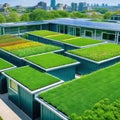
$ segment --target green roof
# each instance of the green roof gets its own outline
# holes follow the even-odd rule
[[[67,40],[73,38],[77,38],[77,37],[72,35],[66,34],[60,34],[52,36],[47,36],[46,38],[55,40],[62,41]]]
[[[20,57],[22,57],[31,56],[31,55],[44,53],[54,51],[62,49],[61,48],[56,46],[50,45],[45,45],[41,46],[35,46],[22,49],[18,49],[16,50],[10,51],[11,53],[16,55]]]
[[[43,54],[34,56],[26,57],[26,59],[42,67],[46,69],[60,66],[68,64],[71,64],[76,62],[77,61],[70,58],[57,54],[53,53],[46,53],[48,54]]]
[[[101,40],[97,40],[89,38],[80,38],[82,37],[68,40],[65,41],[65,40],[62,42],[66,43],[78,46],[84,46],[94,44],[101,43],[102,41]]]
[[[30,34],[40,36],[44,37],[47,36],[59,34],[59,33],[51,31],[45,30],[37,30],[39,31],[33,31],[28,33]]]
[[[6,69],[12,67],[13,67],[13,65],[5,60],[4,61],[1,57],[0,60],[0,70]]]
[[[67,51],[70,53],[83,57],[88,58],[95,61],[99,61],[97,62],[104,60],[114,57],[115,57],[120,55],[120,46],[116,44],[102,44],[100,45],[87,48],[73,50]]]
[[[7,75],[11,77],[15,80],[20,83],[24,86],[28,88],[29,90],[33,91],[44,87],[55,83],[60,81],[59,80],[59,79],[56,78],[46,73],[43,73],[34,69],[33,68],[28,66],[23,66],[25,67],[22,67],[11,70],[5,72]]]
[[[90,109],[92,108],[94,104],[105,98],[109,98],[112,101],[117,100],[115,99],[120,98],[120,78],[119,80],[120,72],[120,63],[119,63],[115,65],[107,68],[106,69],[102,69],[100,70],[85,76],[82,76],[81,78],[68,82],[67,82],[62,85],[58,87],[43,93],[39,96],[42,98],[50,104],[56,107],[56,108],[64,113],[69,116],[74,113],[75,113],[78,115],[82,114],[85,110]]]

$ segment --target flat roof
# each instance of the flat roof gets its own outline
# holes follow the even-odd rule
[[[76,63],[77,61],[71,58],[63,56],[64,55],[60,55],[55,53],[45,53],[47,54],[43,54],[32,56],[26,57],[27,60],[37,65],[39,65],[39,66],[44,68],[47,69],[55,67],[59,67],[64,65],[73,64],[71,63]]]
[[[92,108],[96,103],[105,98],[109,98],[111,102],[119,98],[120,96],[120,89],[119,85],[120,85],[119,75],[120,67],[120,63],[118,63],[118,64],[95,72],[88,75],[82,76],[81,77],[81,78],[67,82],[56,88],[50,90],[46,92],[40,94],[39,97],[43,99],[55,107],[59,110],[64,113],[70,117],[71,115],[71,114],[75,113],[78,115],[80,115],[85,111]],[[72,109],[71,107],[72,105]]]
[[[120,56],[120,46],[116,44],[108,43],[107,44],[103,44],[95,46],[93,46],[86,48],[81,49],[69,50],[68,52],[73,54],[74,55],[90,59],[91,60],[97,61],[98,62],[109,59],[115,57]]]
[[[25,87],[32,91],[42,88],[55,83],[60,81],[59,79],[50,75],[46,73],[44,73],[32,68],[33,67],[28,66],[24,66],[24,67],[17,68],[12,70],[6,71],[5,74],[6,74],[10,77],[14,79],[14,80],[18,82]]]
[[[5,69],[13,67],[13,65],[7,61],[1,58],[0,59],[0,71],[4,69]]]
[[[1,27],[10,27],[25,26],[38,25],[43,24],[47,24],[51,23],[56,24],[60,24],[73,26],[80,27],[84,27],[96,29],[110,30],[113,31],[120,31],[120,25],[119,23],[103,22],[99,22],[89,21],[92,19],[80,18],[82,19],[78,18],[77,19],[71,18],[57,18],[59,19],[48,20],[38,21],[22,22],[6,23],[4,23],[0,24]]]
[[[11,27],[24,26],[28,26],[35,25],[48,24],[49,23],[48,20],[43,20],[45,21],[37,21],[23,22],[18,22],[4,23],[0,24],[0,27]]]
[[[57,24],[68,25],[80,27],[84,27],[96,29],[110,30],[113,31],[120,31],[120,24],[118,23],[104,22],[97,22],[91,21],[88,19],[89,20],[81,19],[75,19],[69,18],[67,19],[55,19],[50,21],[50,23]]]

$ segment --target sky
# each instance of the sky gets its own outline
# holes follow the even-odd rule
[[[48,6],[50,4],[50,0],[0,0],[0,4],[7,3],[8,3],[12,6],[18,5],[27,6],[33,6],[37,4],[38,2],[43,1],[48,3]],[[59,3],[62,3],[67,4],[65,3],[70,4],[72,2],[78,2],[76,3],[82,2],[86,2],[91,4],[91,3],[95,4],[93,3],[100,3],[98,4],[106,3],[110,5],[115,5],[120,4],[120,0],[56,0],[58,4]]]

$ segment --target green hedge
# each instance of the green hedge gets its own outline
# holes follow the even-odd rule
[[[79,116],[74,113],[75,114],[72,114],[70,118],[72,119],[70,120],[119,120],[120,118],[120,99],[118,99],[111,103],[109,99],[106,98],[106,99],[99,101],[101,102],[96,103],[92,109],[88,110],[87,110],[82,114],[84,115]]]

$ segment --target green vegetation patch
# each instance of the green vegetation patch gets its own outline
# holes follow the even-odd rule
[[[74,63],[77,61],[70,58],[60,55],[53,53],[46,53],[48,54],[44,54],[35,56],[26,57],[26,59],[42,67],[46,69],[54,67],[62,66],[63,65]]]
[[[42,46],[38,46],[30,47],[22,49],[21,49],[10,51],[11,53],[17,55],[15,56],[23,57],[30,56],[31,55],[44,53],[53,51],[58,50],[62,49],[61,48],[56,46],[48,45],[44,45]]]
[[[3,120],[1,116],[0,115],[0,120]]]
[[[14,66],[10,63],[6,61],[1,58],[0,59],[0,70],[6,69],[12,67]]]
[[[94,104],[105,98],[107,98],[111,100],[111,102],[119,98],[120,98],[120,83],[119,76],[120,76],[118,71],[120,71],[120,63],[119,63],[105,69],[102,69],[96,72],[92,73],[88,75],[83,76],[80,78],[66,83],[58,87],[48,91],[41,94],[40,95],[39,97],[42,98],[50,104],[54,106],[61,111],[69,116],[74,113],[78,114],[76,115],[81,115],[85,110],[90,109],[94,106]]]
[[[65,34],[60,34],[58,35],[45,37],[47,38],[59,41],[61,41],[73,38],[78,38],[76,37],[71,35]]]
[[[97,40],[96,40],[88,38],[75,38],[77,39],[65,40],[62,42],[66,43],[78,46],[84,46],[94,44],[101,43],[103,41]]]
[[[51,31],[45,30],[37,30],[39,31],[33,31],[28,33],[30,34],[40,36],[44,37],[47,36],[51,35],[55,35],[59,34],[59,33]]]
[[[21,38],[19,38],[15,36],[7,35],[2,35],[4,36],[0,36],[0,44],[3,43],[16,42],[14,41],[24,40]]]
[[[59,79],[56,78],[46,73],[43,73],[36,70],[28,66],[26,66],[24,67],[19,68],[12,70],[6,71],[5,73],[20,83],[32,91],[39,89],[52,84],[60,81],[59,80]]]
[[[72,118],[69,120],[106,120],[106,118],[109,120],[119,120],[120,116],[120,106],[119,108],[120,104],[120,99],[116,99],[115,101],[111,103],[109,99],[107,98],[104,99],[96,103],[92,109],[88,110],[87,110],[80,116],[78,116],[74,113],[72,114],[70,118]]]
[[[117,56],[119,56],[120,54],[120,46],[115,44],[104,44],[100,45],[87,48],[80,49],[67,51],[69,52],[76,55],[91,59],[96,61],[100,61],[111,58]]]

